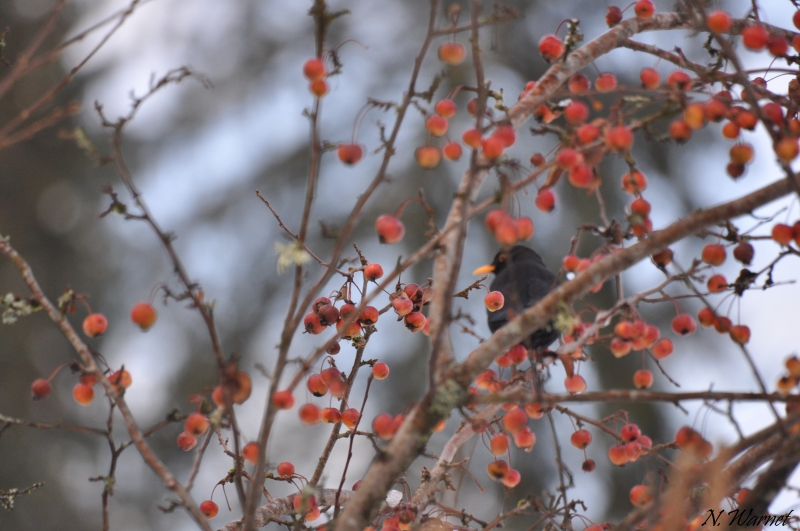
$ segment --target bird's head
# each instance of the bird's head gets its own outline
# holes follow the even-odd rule
[[[507,250],[502,250],[496,254],[491,264],[482,266],[473,271],[473,275],[478,275],[491,273],[498,274],[510,264],[527,261],[534,261],[544,265],[542,258],[533,250],[527,247],[520,245],[516,245]]]

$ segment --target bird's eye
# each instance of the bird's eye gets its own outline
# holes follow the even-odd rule
[[[505,258],[505,254],[500,254],[498,257],[498,262],[504,262],[506,257]]]

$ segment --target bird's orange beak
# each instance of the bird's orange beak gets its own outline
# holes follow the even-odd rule
[[[491,265],[485,265],[478,268],[473,271],[473,275],[479,275],[491,273],[495,270],[495,266],[490,264]]]

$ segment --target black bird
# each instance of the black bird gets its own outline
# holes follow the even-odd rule
[[[500,291],[504,297],[504,307],[494,312],[487,311],[489,328],[493,333],[527,308],[534,305],[556,287],[556,276],[547,267],[540,256],[528,247],[517,245],[506,251],[499,251],[491,264],[477,269],[472,274],[485,274],[493,271],[495,277],[490,286],[491,291]],[[536,330],[523,342],[527,348],[537,350],[548,346],[559,337],[559,333],[553,328],[552,321],[544,327]]]

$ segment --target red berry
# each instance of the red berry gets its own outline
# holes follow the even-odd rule
[[[783,246],[787,246],[791,242],[793,238],[793,230],[791,226],[781,223],[779,223],[773,226],[771,234],[772,239],[778,243]]]
[[[651,207],[650,203],[640,197],[634,200],[631,204],[631,211],[642,216],[648,216],[651,211]]]
[[[556,157],[556,161],[559,167],[563,169],[569,170],[583,163],[584,159],[583,155],[571,148],[562,148],[558,153]]]
[[[438,50],[438,56],[441,61],[451,65],[457,65],[463,62],[466,56],[466,48],[461,44],[453,42],[448,42],[441,45]]]
[[[372,426],[373,432],[380,438],[386,440],[391,439],[397,430],[399,426],[393,417],[387,413],[382,413],[374,418]]]
[[[294,404],[294,399],[291,391],[287,390],[283,390],[275,392],[272,398],[273,404],[279,409],[290,409]]]
[[[491,291],[486,295],[484,299],[484,303],[488,311],[493,312],[499,310],[503,307],[504,303],[504,298],[502,293],[498,291]]]
[[[360,161],[363,156],[363,148],[358,144],[340,144],[337,149],[338,158],[344,163],[348,165],[353,165]]]
[[[510,469],[508,465],[505,461],[497,460],[490,463],[487,467],[487,471],[489,475],[493,480],[498,481],[502,480],[508,473]]]
[[[743,44],[748,48],[755,51],[759,51],[768,45],[769,38],[769,34],[762,26],[748,26],[743,29],[741,33]]]
[[[441,161],[442,154],[439,148],[431,145],[427,145],[418,147],[415,152],[415,158],[420,167],[427,169],[432,169],[437,167]]]
[[[292,477],[295,473],[295,469],[294,465],[290,462],[280,462],[276,469],[277,474],[281,477],[284,478]]]
[[[364,278],[369,281],[375,281],[383,276],[384,272],[382,266],[376,263],[374,263],[366,266],[363,271]]]
[[[608,148],[614,151],[621,152],[627,151],[631,148],[633,141],[633,134],[630,129],[623,125],[622,125],[611,128],[607,133],[605,137]]]
[[[581,429],[576,431],[571,435],[570,440],[571,444],[577,448],[582,450],[586,448],[591,443],[592,439],[592,435],[587,429]]]
[[[521,474],[517,470],[513,469],[509,469],[505,476],[500,480],[501,482],[506,488],[511,489],[515,487],[520,483],[521,479]],[[530,451],[527,448],[526,451]]]
[[[585,381],[583,377],[577,374],[575,374],[566,378],[564,384],[567,391],[571,394],[579,394],[585,391],[587,386]]]
[[[530,452],[535,444],[536,440],[536,436],[530,429],[527,425],[519,431],[514,435],[514,442],[516,447],[525,450],[526,452]]]
[[[636,441],[641,435],[641,431],[636,424],[629,423],[624,425],[620,431],[620,436],[624,441],[629,442]]]
[[[144,331],[148,330],[155,322],[157,318],[157,315],[155,310],[151,304],[145,302],[141,302],[134,305],[130,315],[132,322],[138,326]]]
[[[437,102],[434,108],[436,113],[442,117],[448,119],[449,119],[456,115],[457,109],[455,104],[452,100],[447,99]]]
[[[707,286],[710,293],[718,293],[727,290],[728,283],[725,277],[720,274],[711,276],[707,282]]]
[[[608,453],[609,458],[612,464],[619,466],[623,466],[629,462],[629,458],[625,451],[625,447],[622,445],[614,445],[609,448]]]
[[[310,92],[319,98],[321,98],[327,94],[328,90],[328,84],[323,80],[315,80],[310,83],[309,88]]]
[[[491,438],[490,443],[490,452],[495,456],[504,454],[508,450],[509,444],[509,439],[507,435],[500,433]]]
[[[638,0],[634,7],[634,11],[637,17],[643,19],[648,19],[652,17],[655,11],[655,7],[652,0]]]
[[[512,365],[518,365],[522,363],[527,360],[528,356],[527,350],[525,346],[521,344],[517,344],[509,350],[506,354]]]
[[[528,417],[525,411],[519,407],[513,407],[512,409],[506,412],[502,420],[503,426],[508,433],[514,434],[520,431],[527,423]]]
[[[647,67],[640,70],[640,78],[643,88],[652,90],[658,88],[660,84],[661,80],[661,76],[656,70],[652,68]]]
[[[721,10],[717,10],[707,14],[706,23],[709,30],[715,33],[725,33],[730,30],[732,24],[732,20],[730,16],[727,12]]]
[[[539,51],[542,56],[548,63],[559,59],[564,53],[564,46],[560,39],[554,35],[547,35],[542,37],[538,44]]]
[[[677,119],[670,122],[669,133],[670,137],[679,143],[683,143],[689,140],[692,134],[692,130],[685,120]]]
[[[310,334],[315,335],[319,334],[323,332],[325,328],[321,323],[319,316],[315,312],[311,312],[306,314],[304,318],[304,327],[306,332]]]
[[[672,322],[672,328],[677,334],[684,335],[688,335],[693,333],[696,329],[696,324],[692,316],[688,314],[683,313],[677,315]]]
[[[328,386],[323,380],[320,374],[314,374],[308,377],[307,384],[307,388],[314,396],[319,397],[324,396],[328,391]]]
[[[622,13],[619,7],[615,6],[609,6],[605,19],[608,26],[612,27],[619,23],[622,19]]]
[[[403,295],[392,300],[392,307],[399,317],[405,317],[413,311],[414,306],[413,302],[404,295]]]
[[[580,143],[584,144],[588,144],[592,142],[597,139],[600,135],[600,130],[596,126],[589,124],[585,124],[578,128],[576,132],[576,136]]]
[[[613,91],[617,86],[617,79],[613,74],[609,73],[600,73],[595,82],[595,87],[597,91],[603,93],[607,93]]]
[[[462,134],[462,140],[465,144],[473,149],[477,149],[481,147],[483,141],[481,132],[476,129],[469,129]]]
[[[729,151],[731,162],[735,164],[744,164],[748,163],[752,160],[753,154],[753,150],[752,146],[745,144],[737,144],[732,146]]]
[[[389,366],[383,362],[376,362],[372,368],[372,373],[375,379],[379,380],[383,380],[387,378],[390,372]]]
[[[644,175],[641,172],[635,171],[632,173],[627,173],[622,176],[622,187],[625,192],[632,195],[635,194],[640,193],[646,189],[647,185],[647,181]]]
[[[94,391],[92,386],[87,385],[78,383],[73,389],[73,396],[76,401],[80,404],[86,406],[90,404],[93,400],[94,396]]]
[[[303,69],[304,76],[310,81],[315,81],[322,80],[327,74],[324,62],[318,58],[312,58],[305,62]]]
[[[577,101],[572,101],[564,110],[564,116],[567,121],[572,124],[582,124],[589,118],[589,109],[583,102]]]
[[[515,220],[515,223],[517,231],[517,239],[521,241],[530,239],[534,235],[535,227],[533,221],[528,217],[520,217]]]
[[[122,388],[122,389],[126,389],[131,386],[132,382],[132,378],[130,374],[127,370],[117,370],[108,377],[108,380],[116,387],[118,391]]]
[[[724,246],[720,244],[707,244],[702,251],[701,257],[703,262],[715,266],[720,266],[726,260],[726,250]]]
[[[543,188],[539,190],[539,191],[535,200],[535,204],[537,208],[541,211],[546,212],[551,212],[555,207],[555,196],[551,189],[547,188]]]
[[[590,88],[590,83],[588,79],[584,74],[576,73],[569,79],[568,83],[568,87],[569,91],[573,94],[580,95],[584,94],[588,92]]]
[[[243,458],[247,461],[251,463],[256,463],[258,456],[258,446],[256,442],[251,442],[242,447],[241,451]]]
[[[750,330],[748,326],[744,325],[735,325],[730,328],[729,334],[732,340],[737,343],[743,345],[749,342],[750,336]]]
[[[571,169],[568,174],[568,181],[574,186],[580,188],[589,188],[594,181],[594,171],[589,166],[581,164]]]
[[[649,487],[642,485],[635,485],[630,491],[629,495],[631,503],[635,506],[641,508],[649,506],[653,500],[653,495]]]
[[[372,306],[366,306],[359,315],[358,319],[358,323],[364,326],[370,326],[375,324],[379,319],[379,313],[378,309]]]
[[[445,144],[443,149],[443,153],[446,159],[454,161],[457,160],[461,157],[462,153],[462,147],[458,142],[452,141]]]
[[[341,419],[341,414],[339,410],[335,408],[331,407],[321,409],[320,416],[322,422],[332,424],[338,423]]]
[[[412,312],[405,316],[404,322],[407,329],[415,333],[420,331],[424,327],[426,320],[425,316],[420,312]]]
[[[341,419],[342,423],[346,426],[351,429],[355,428],[360,418],[360,414],[358,410],[354,408],[348,408],[343,411],[341,415]]]
[[[653,384],[654,380],[652,372],[644,369],[640,369],[635,372],[633,377],[633,381],[634,385],[637,389],[645,389],[650,388]]]
[[[189,451],[195,447],[197,443],[197,439],[187,432],[183,432],[179,434],[176,441],[179,448],[183,451]]]
[[[686,90],[690,88],[692,82],[689,75],[682,71],[673,71],[668,77],[666,82],[669,87],[676,88],[680,90]]]
[[[392,244],[399,242],[404,237],[405,229],[401,221],[392,215],[384,214],[377,218],[375,226],[377,232],[381,243]]]
[[[184,427],[185,432],[196,438],[205,434],[209,427],[209,422],[207,418],[200,413],[191,413],[186,419]]]
[[[492,136],[482,141],[482,147],[483,155],[487,158],[491,160],[497,159],[503,154],[505,147],[501,139]]]
[[[32,383],[31,388],[31,392],[33,400],[40,400],[45,398],[51,393],[52,389],[51,384],[47,380],[43,379],[37,379]]]
[[[91,313],[83,320],[83,330],[86,335],[93,338],[103,334],[107,330],[108,322],[104,315],[99,313]]]
[[[213,519],[218,513],[218,505],[211,500],[205,500],[198,506],[203,515],[208,519]]]
[[[307,403],[300,407],[298,414],[300,421],[307,425],[313,425],[319,423],[320,419],[320,410],[315,404]]]
[[[437,114],[429,116],[426,120],[426,124],[425,126],[428,132],[435,136],[439,137],[444,135],[448,131],[449,125],[447,119]]]
[[[510,147],[515,143],[516,139],[516,133],[513,127],[509,125],[501,125],[496,128],[492,134],[492,137],[499,139],[504,147]]]

